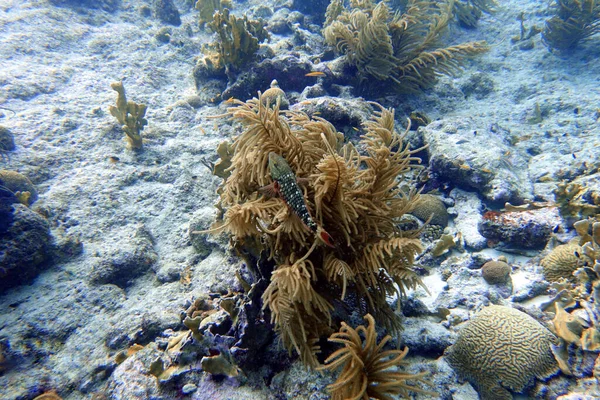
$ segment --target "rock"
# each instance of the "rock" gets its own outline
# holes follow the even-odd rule
[[[307,99],[290,107],[292,111],[302,111],[310,115],[317,115],[325,119],[335,126],[338,131],[345,132],[346,137],[352,139],[357,139],[360,134],[351,128],[360,129],[361,125],[368,120],[372,112],[371,106],[365,101],[361,99],[346,99],[335,97],[324,96]]]
[[[180,15],[178,10],[172,0],[155,0],[153,6],[153,15],[162,22],[176,26],[179,26],[181,23]]]
[[[235,82],[222,93],[222,99],[228,99],[232,97],[240,99],[244,101],[257,96],[258,91],[262,92],[268,89],[271,82],[275,79],[278,83],[282,90],[288,93],[292,91],[300,92],[307,86],[314,84],[314,78],[304,76],[313,70],[313,64],[307,59],[298,57],[291,55],[284,55],[282,56],[270,57],[253,66],[246,72],[240,74]]]
[[[187,384],[185,384],[182,389],[182,393],[185,395],[187,395],[191,394],[197,390],[197,386],[195,384],[189,383]]]
[[[156,262],[158,255],[154,249],[151,237],[143,225],[139,225],[130,237],[122,239],[124,242],[118,247],[109,247],[108,253],[97,258],[93,263],[92,269],[89,276],[89,281],[94,284],[114,284],[121,287],[126,287],[135,278],[150,270],[150,267]]]
[[[520,249],[540,249],[544,248],[550,238],[553,228],[561,223],[561,219],[555,206],[545,208],[523,211],[499,212],[489,211],[483,215],[483,219],[479,222],[478,227],[479,232],[488,239],[495,241],[501,241],[508,245]]]
[[[7,151],[11,151],[15,149],[14,136],[11,131],[7,128],[3,126],[0,126],[0,158],[2,155],[1,153]]]
[[[50,232],[48,221],[40,215],[21,204],[16,203],[12,205],[12,213],[2,214],[10,219],[7,224],[1,224],[7,228],[0,232],[0,294],[9,288],[29,282],[35,278],[43,268],[47,266],[50,256],[52,238]]]
[[[426,150],[428,154],[430,171],[435,178],[444,182],[451,186],[467,190],[476,190],[489,201],[502,204],[508,202],[519,204],[526,199],[533,198],[533,186],[527,171],[527,160],[519,154],[506,142],[498,135],[481,133],[477,134],[473,133],[482,131],[482,127],[477,125],[470,118],[457,120],[447,119],[440,121],[435,121],[425,127],[420,127],[417,134],[422,137],[416,141],[421,141],[430,146]],[[456,158],[457,153],[462,156]]]
[[[482,203],[476,193],[469,192],[456,188],[450,192],[450,197],[454,199],[455,205],[447,211],[456,215],[453,221],[456,230],[460,232],[467,248],[477,251],[481,250],[487,246],[486,238],[479,233],[477,226],[481,220],[481,216],[480,212],[483,207]]]
[[[121,0],[50,0],[51,3],[57,6],[63,6],[76,8],[80,8],[101,9],[105,11],[112,12],[116,11],[121,5]]]
[[[37,190],[31,181],[25,176],[15,171],[7,170],[0,170],[0,188],[4,186],[4,190],[8,189],[13,195],[20,191],[22,193],[27,192],[31,193],[28,198],[28,204],[32,204],[37,200],[38,196]],[[17,201],[16,196],[13,200]]]
[[[466,82],[462,84],[460,88],[465,95],[465,97],[474,96],[477,100],[487,97],[490,93],[494,91],[495,87],[493,79],[486,73],[480,72],[476,72],[470,76]]]
[[[408,346],[410,356],[418,355],[430,358],[436,358],[442,355],[447,347],[449,347],[456,339],[456,334],[451,332],[439,323],[435,323],[429,320],[420,318],[406,318],[403,322],[400,337],[402,344]]]

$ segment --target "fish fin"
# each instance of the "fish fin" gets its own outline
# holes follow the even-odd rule
[[[274,182],[270,184],[262,187],[258,189],[259,192],[267,197],[273,198],[274,197],[278,197],[279,195],[279,188],[277,182]]]
[[[321,228],[319,230],[319,235],[321,239],[327,246],[331,248],[335,248],[335,243],[333,239],[326,231]]]

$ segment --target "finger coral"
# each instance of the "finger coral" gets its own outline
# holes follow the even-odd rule
[[[406,346],[404,350],[383,350],[386,343],[390,340],[391,336],[385,336],[378,344],[374,318],[369,313],[364,317],[368,323],[367,327],[360,325],[355,329],[342,322],[342,326],[339,331],[331,335],[328,341],[340,344],[344,346],[329,356],[321,370],[336,370],[342,368],[337,381],[326,388],[332,395],[332,400],[359,399],[370,399],[391,400],[396,395],[409,396],[410,392],[416,392],[432,394],[409,382],[428,383],[423,377],[427,373],[410,374],[397,369],[407,364],[404,359],[409,350]],[[364,341],[360,336],[364,336]]]
[[[409,0],[404,14],[394,13],[383,1],[375,5],[370,1],[356,2],[351,11],[340,8],[339,2],[332,2],[326,16],[330,24],[325,26],[324,31],[325,41],[346,57],[346,61],[357,69],[359,80],[364,81],[372,79],[385,82],[399,91],[420,91],[433,85],[437,76],[444,74],[453,74],[459,70],[462,60],[466,57],[481,53],[487,50],[486,42],[472,42],[446,47],[439,47],[439,38],[452,16],[453,1],[441,1],[437,2],[416,0]]]
[[[222,220],[213,225],[212,232],[228,231],[237,246],[258,247],[275,265],[271,275],[263,277],[270,282],[262,298],[284,346],[297,352],[306,365],[318,366],[315,354],[320,350],[316,344],[320,337],[331,333],[333,304],[348,298],[361,299],[361,305],[389,328],[398,327],[398,318],[386,301],[387,296],[399,296],[408,288],[414,288],[422,283],[411,267],[416,255],[422,248],[416,232],[401,232],[396,224],[400,217],[411,211],[418,198],[416,190],[402,190],[399,183],[417,160],[403,142],[403,136],[395,132],[393,111],[372,103],[375,110],[371,119],[365,124],[359,152],[351,143],[344,143],[344,137],[327,121],[321,118],[310,118],[302,112],[280,111],[280,99],[273,104],[260,96],[245,102],[234,100],[226,115],[242,124],[244,131],[234,140],[229,175],[220,189],[220,206],[225,210]],[[295,181],[275,181],[274,161],[295,177]],[[280,192],[304,197],[291,204],[290,198],[274,196],[278,184]],[[333,243],[324,241],[323,237],[331,237]],[[304,208],[299,214],[298,207]]]
[[[113,82],[110,87],[118,93],[116,104],[116,106],[109,106],[110,113],[117,119],[126,135],[126,138],[131,149],[142,149],[143,141],[140,133],[148,122],[145,117],[147,106],[144,104],[139,104],[132,101],[127,101],[124,87],[122,82]]]

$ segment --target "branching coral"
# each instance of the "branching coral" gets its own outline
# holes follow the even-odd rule
[[[146,110],[147,108],[145,104],[141,104],[131,101],[127,101],[124,87],[122,82],[113,82],[110,87],[118,93],[116,104],[116,106],[109,106],[109,111],[118,121],[121,124],[130,148],[135,149],[139,149],[142,147],[143,141],[140,133],[147,124],[145,117]]]
[[[213,14],[217,11],[221,11],[225,8],[231,7],[231,2],[228,0],[198,0],[195,5],[195,9],[199,10],[199,25],[202,27],[213,20]]]
[[[356,298],[364,299],[364,307],[388,327],[397,327],[398,319],[386,301],[387,296],[400,294],[406,289],[421,285],[421,281],[411,267],[415,256],[422,248],[415,232],[401,232],[395,225],[401,216],[411,211],[419,195],[414,189],[406,192],[399,187],[400,180],[417,159],[403,143],[403,137],[395,132],[393,111],[372,103],[376,110],[372,118],[364,126],[365,132],[360,145],[364,152],[360,152],[350,143],[344,144],[344,138],[326,119],[310,118],[302,112],[279,111],[279,99],[273,106],[260,96],[246,102],[234,100],[226,115],[242,123],[244,130],[234,141],[229,174],[221,189],[221,206],[226,210],[221,221],[214,226],[213,232],[228,231],[237,244],[261,242],[261,248],[276,264],[263,298],[265,308],[269,308],[272,320],[286,348],[295,350],[306,364],[316,366],[317,341],[322,336],[331,332],[331,311],[333,302],[343,300],[349,292]],[[282,156],[297,178],[309,213],[319,229],[327,231],[336,243],[335,248],[324,246],[320,239],[281,198],[269,196],[264,188],[272,184],[268,161],[270,152]]]
[[[229,73],[254,60],[255,55],[259,48],[259,43],[268,38],[268,33],[263,26],[264,24],[262,20],[250,20],[244,15],[241,19],[230,13],[229,9],[225,8],[221,11],[215,12],[209,25],[212,30],[217,34],[218,40],[206,49],[207,56],[203,60],[206,69],[214,74],[224,70]]]
[[[600,3],[595,0],[557,0],[553,3],[557,14],[546,21],[546,25],[542,33],[542,37],[543,41],[549,48],[561,51],[571,49],[577,45],[580,41],[593,35],[600,31]]]
[[[460,65],[465,57],[481,53],[487,50],[486,42],[471,42],[442,48],[438,47],[440,34],[445,30],[452,15],[452,1],[430,2],[432,1],[409,0],[405,14],[393,13],[383,1],[374,6],[369,0],[356,5],[351,11],[346,10],[340,11],[338,4],[334,2],[328,10],[327,20],[332,22],[324,28],[325,41],[344,54],[348,63],[356,67],[359,79],[366,80],[371,78],[391,84],[398,91],[418,91],[431,86],[438,75],[455,73],[460,69]]]
[[[361,399],[367,399],[371,398],[383,400],[395,399],[394,395],[409,396],[410,392],[430,393],[408,382],[429,383],[423,378],[427,373],[411,374],[396,369],[407,364],[404,360],[409,348],[402,350],[382,350],[391,337],[385,336],[378,344],[374,318],[368,313],[364,318],[368,323],[367,327],[360,325],[355,329],[342,322],[342,326],[339,331],[331,335],[328,341],[340,344],[344,346],[329,356],[325,361],[326,365],[319,368],[333,370],[342,369],[335,383],[327,387],[332,396],[332,400]],[[361,333],[364,337],[364,343],[361,337]]]

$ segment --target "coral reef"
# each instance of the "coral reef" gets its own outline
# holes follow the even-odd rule
[[[595,34],[600,31],[600,3],[595,0],[556,0],[552,2],[556,14],[548,20],[542,33],[542,41],[551,49],[555,49],[561,51],[572,49],[581,41]]]
[[[141,132],[146,124],[147,126],[147,120],[144,118],[147,108],[145,104],[139,104],[132,101],[127,101],[124,87],[122,82],[113,82],[110,87],[118,93],[116,104],[116,106],[109,106],[109,111],[117,120],[121,125],[126,137],[128,144],[131,149],[141,149],[143,144]]]
[[[553,330],[560,339],[560,345],[555,348],[554,352],[560,367],[563,372],[576,378],[578,385],[571,391],[576,394],[593,394],[597,396],[599,391],[596,380],[600,374],[597,368],[600,359],[598,355],[600,348],[600,309],[598,305],[600,298],[600,222],[596,219],[587,219],[576,222],[575,227],[579,236],[572,241],[578,241],[581,248],[577,255],[579,268],[573,273],[570,282],[564,279],[552,285],[558,293],[544,308],[549,308],[553,306],[554,315],[552,321]],[[592,361],[595,365],[591,368]]]
[[[360,145],[362,154],[324,119],[312,118],[301,112],[280,112],[278,103],[267,106],[263,96],[244,102],[234,100],[226,115],[242,123],[244,131],[234,140],[231,173],[221,188],[220,206],[225,210],[221,220],[212,228],[212,232],[228,231],[235,244],[257,253],[264,252],[276,265],[275,270],[258,271],[270,283],[262,298],[285,348],[298,352],[305,365],[316,366],[317,342],[321,336],[329,334],[334,323],[331,313],[335,304],[345,300],[370,313],[388,328],[398,328],[398,318],[386,301],[387,296],[401,294],[405,289],[423,285],[411,267],[415,256],[422,248],[416,232],[402,232],[395,226],[398,219],[411,210],[419,197],[415,189],[404,191],[398,184],[416,159],[403,143],[403,137],[395,132],[393,112],[374,103],[375,111],[370,120],[363,125],[364,133]],[[277,154],[297,178],[309,215],[297,213],[297,205],[289,206],[281,199],[273,197],[275,171],[269,163],[270,154]],[[330,235],[336,245],[324,243],[323,238]],[[295,186],[293,182],[277,180],[276,184]]]
[[[482,53],[488,49],[484,42],[472,42],[441,48],[438,39],[447,26],[452,14],[452,1],[435,2],[415,0],[409,0],[404,14],[394,13],[384,1],[375,5],[372,1],[356,2],[351,10],[341,7],[339,2],[332,2],[328,8],[326,24],[323,33],[328,44],[344,55],[346,62],[356,68],[359,82],[368,82],[372,86],[373,80],[383,82],[379,87],[386,89],[391,87],[398,91],[419,91],[432,86],[438,75],[456,73],[460,68],[460,64],[466,57]]]
[[[545,378],[558,370],[558,366],[553,354],[551,346],[557,343],[557,339],[552,333],[531,317],[520,311],[508,307],[498,306],[489,306],[482,310],[461,329],[457,341],[444,352],[446,359],[459,375],[469,380],[477,389],[483,399],[513,399],[509,391],[520,392],[536,378]]]
[[[328,341],[340,344],[344,346],[329,356],[321,370],[336,370],[341,368],[337,381],[326,388],[332,395],[332,400],[371,398],[386,400],[392,400],[394,395],[407,396],[412,392],[430,393],[409,382],[427,383],[424,377],[427,373],[411,374],[396,369],[407,364],[403,360],[409,350],[406,346],[404,350],[383,350],[386,343],[390,340],[391,336],[385,336],[378,344],[374,318],[369,313],[364,317],[368,324],[366,328],[362,324],[355,329],[343,322],[339,331],[331,335]],[[364,342],[361,337],[361,333],[364,337]]]

